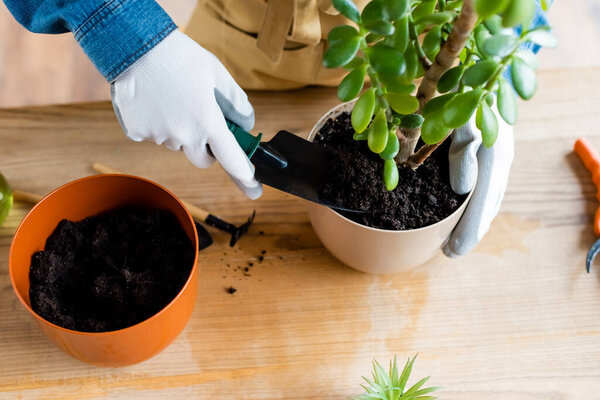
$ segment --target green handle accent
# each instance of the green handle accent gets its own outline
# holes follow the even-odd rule
[[[254,136],[243,129],[236,124],[228,120],[226,120],[227,125],[229,129],[233,134],[239,145],[249,158],[251,158],[258,147],[260,143],[262,137],[262,133],[260,133],[256,136]]]

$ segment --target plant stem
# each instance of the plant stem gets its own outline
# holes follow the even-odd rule
[[[419,41],[418,34],[415,26],[413,23],[412,18],[409,18],[409,32],[410,38],[413,42],[416,50],[419,61],[422,65],[424,70],[427,71],[431,67],[432,63],[428,58],[423,49]]]
[[[424,145],[407,160],[406,164],[410,167],[414,169],[418,168],[447,138],[451,136],[454,131],[453,131],[436,144],[428,145]],[[505,70],[514,53],[518,50],[519,46],[517,45],[515,49],[509,54],[503,58],[498,67],[492,76],[488,81],[479,102],[485,101],[486,96],[491,92],[495,84]]]
[[[419,101],[419,108],[418,113],[421,113],[424,106],[435,94],[439,80],[446,71],[451,68],[457,58],[464,47],[471,33],[476,25],[478,18],[474,4],[474,0],[465,0],[460,13],[455,21],[451,32],[439,52],[432,66],[425,71],[425,75],[419,87],[417,94],[417,98]],[[410,154],[403,152],[399,153],[397,161],[408,164],[411,168],[416,169],[431,153],[434,149],[425,149],[416,153]],[[412,138],[406,138],[414,143],[404,143],[410,148],[414,149],[420,135],[420,130],[419,128]]]
[[[424,104],[434,96],[440,78],[452,66],[462,50],[477,22],[477,15],[474,5],[474,0],[465,0],[462,9],[453,26],[453,28],[447,40],[442,47],[430,69],[426,71],[424,78],[419,87],[417,98],[420,103],[420,110],[422,110]]]

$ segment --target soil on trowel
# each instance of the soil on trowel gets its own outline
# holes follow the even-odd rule
[[[62,220],[47,240],[44,249],[33,254],[30,270],[30,299],[33,310],[45,319],[62,327],[79,331],[98,332],[117,330],[139,323],[160,311],[177,295],[189,277],[194,261],[194,247],[175,216],[167,210],[126,207],[106,212],[77,222]]]
[[[328,174],[327,181],[320,194],[334,203],[349,209],[368,210],[368,213],[358,213],[340,212],[346,217],[361,224],[371,227],[390,230],[404,230],[424,227],[435,223],[449,216],[464,202],[466,195],[458,195],[452,191],[449,181],[448,162],[449,140],[440,146],[416,171],[406,168],[399,168],[399,185],[392,191],[388,191],[383,181],[383,162],[380,157],[369,150],[366,141],[355,141],[349,113],[344,113],[333,119],[328,120],[315,137],[315,143],[331,148],[338,154],[340,162],[335,164]]]

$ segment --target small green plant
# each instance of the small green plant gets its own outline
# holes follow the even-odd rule
[[[392,363],[390,360],[389,370],[387,371],[374,359],[373,364],[372,379],[362,377],[368,385],[361,385],[367,392],[358,396],[354,400],[432,400],[436,398],[428,395],[429,394],[441,388],[435,387],[422,388],[429,379],[428,377],[422,379],[406,390],[406,385],[412,370],[416,355],[412,360],[408,359],[402,372],[400,373],[397,367],[396,355]]]
[[[347,69],[348,73],[338,87],[338,96],[343,102],[358,98],[351,115],[355,140],[366,140],[371,151],[380,155],[384,163],[383,177],[387,190],[392,190],[398,185],[398,165],[417,169],[455,129],[467,123],[474,114],[485,146],[492,147],[498,134],[498,120],[491,108],[496,101],[500,116],[511,126],[516,122],[518,105],[515,92],[526,101],[535,94],[537,61],[532,53],[521,49],[521,45],[527,42],[541,46],[554,47],[556,42],[547,25],[529,29],[535,13],[536,0],[371,0],[360,13],[353,0],[333,0],[334,7],[356,25],[339,25],[330,31],[328,37],[329,47],[322,60],[326,67]],[[510,81],[504,75],[509,66],[511,70]],[[371,86],[363,91],[367,75]],[[420,137],[425,144],[416,151]],[[541,0],[542,8],[547,9],[547,0]]]

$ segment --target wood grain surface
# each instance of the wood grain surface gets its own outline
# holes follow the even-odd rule
[[[302,201],[268,188],[258,201],[246,200],[217,165],[205,171],[194,168],[182,155],[148,143],[139,144],[126,140],[108,103],[0,110],[0,169],[16,188],[43,194],[69,181],[92,173],[91,164],[98,160],[118,169],[145,176],[167,186],[183,199],[239,224],[256,208],[257,216],[250,233],[230,249],[227,236],[209,227],[216,243],[200,253],[200,291],[192,319],[180,337],[160,355],[138,365],[117,369],[91,367],[67,356],[49,343],[17,300],[9,283],[7,261],[11,236],[28,207],[18,203],[0,232],[0,399],[344,399],[361,392],[359,376],[368,374],[373,356],[384,363],[395,354],[403,358],[419,353],[412,381],[431,374],[431,384],[444,387],[440,398],[458,400],[527,400],[600,399],[600,261],[589,276],[584,270],[585,253],[594,241],[591,222],[597,203],[589,175],[571,150],[575,138],[584,134],[600,149],[599,105],[600,68],[540,72],[538,96],[522,105],[516,132],[516,157],[502,210],[485,239],[470,255],[452,260],[438,254],[431,262],[411,272],[382,277],[363,274],[342,265],[323,248],[311,228]],[[257,125],[268,136],[283,128],[305,136],[322,113],[338,102],[330,89],[309,89],[291,92],[250,94],[257,113]],[[240,269],[254,262],[247,277]],[[224,290],[231,285],[239,291],[231,295]],[[264,262],[258,259],[264,249]]]

